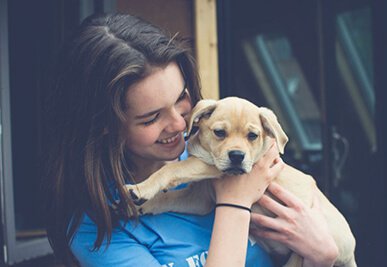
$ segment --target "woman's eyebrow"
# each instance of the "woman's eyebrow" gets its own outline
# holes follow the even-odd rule
[[[158,110],[151,111],[144,114],[135,116],[135,119],[142,119],[153,115],[156,114],[162,110],[160,109],[156,109]]]

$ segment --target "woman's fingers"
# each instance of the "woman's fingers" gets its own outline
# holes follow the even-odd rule
[[[302,202],[296,197],[291,193],[276,183],[272,182],[267,189],[270,192],[277,198],[284,203],[285,203],[286,206],[298,209],[302,208],[304,206]]]
[[[332,265],[338,254],[338,248],[331,234],[324,215],[321,211],[320,192],[315,188],[312,208],[310,208],[290,192],[275,183],[271,183],[267,190],[273,194],[274,199],[265,195],[259,200],[259,204],[276,215],[274,218],[266,215],[258,214],[251,214],[251,221],[258,229],[252,228],[250,233],[258,237],[279,241],[311,263],[318,263],[322,266]]]
[[[260,214],[255,213],[251,213],[251,222],[257,225],[261,228],[263,227],[264,228],[270,229],[275,231],[279,231],[283,228],[281,223],[278,219],[267,216]],[[260,232],[264,230],[258,230]]]
[[[258,236],[258,237],[272,240],[282,242],[280,243],[286,244],[286,238],[284,238],[284,235],[278,232],[267,230],[255,229],[251,229],[250,232],[253,236]]]
[[[265,164],[270,164],[278,157],[279,153],[277,148],[276,147],[275,142],[273,139],[272,143],[269,148],[264,154],[262,158],[262,162]]]
[[[263,207],[267,209],[276,215],[280,217],[285,217],[288,211],[288,208],[284,206],[278,202],[274,200],[270,197],[266,195],[263,195],[258,201],[259,204]]]
[[[284,164],[281,158],[280,157],[277,147],[274,140],[273,140],[269,148],[264,154],[261,159],[256,162],[255,167],[256,170],[262,172],[262,170],[266,170],[268,175],[268,177],[267,177],[270,181],[274,178],[278,176],[284,166]]]

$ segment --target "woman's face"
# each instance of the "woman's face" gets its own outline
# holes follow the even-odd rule
[[[163,161],[176,159],[184,150],[185,145],[183,133],[186,128],[186,123],[183,117],[189,113],[192,107],[190,98],[184,79],[180,70],[176,63],[171,63],[164,68],[154,68],[151,74],[144,79],[129,87],[126,97],[128,110],[127,111],[128,120],[127,127],[127,147],[130,151],[135,164],[145,163],[152,161]]]

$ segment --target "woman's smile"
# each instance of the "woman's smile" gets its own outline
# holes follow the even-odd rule
[[[171,145],[172,143],[172,145],[176,143],[176,141],[179,141],[179,137],[181,137],[182,133],[179,133],[174,136],[168,138],[162,139],[157,140],[156,142],[160,144],[167,145]]]

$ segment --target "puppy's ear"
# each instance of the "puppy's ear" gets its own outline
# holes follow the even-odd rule
[[[260,113],[260,118],[264,131],[271,137],[275,138],[278,149],[281,154],[285,153],[284,152],[284,148],[287,142],[288,142],[288,138],[279,123],[276,116],[275,115],[271,110],[267,108],[261,107],[260,109],[259,107]]]
[[[187,126],[188,124],[187,133],[187,139],[193,132],[198,124],[199,120],[203,117],[210,116],[212,112],[213,112],[217,105],[217,100],[206,99],[204,100],[200,100],[195,106],[192,110],[190,115],[187,120]]]

